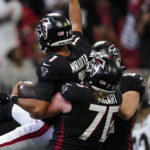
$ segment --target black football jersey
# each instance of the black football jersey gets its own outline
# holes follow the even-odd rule
[[[58,148],[60,150],[96,150],[100,147],[107,137],[109,132],[110,127],[112,126],[115,115],[118,111],[119,107],[122,103],[122,99],[120,91],[118,90],[117,89],[115,93],[108,94],[103,96],[96,101],[93,97],[92,90],[88,88],[78,84],[74,83],[68,83],[64,85],[63,85],[60,92],[63,97],[70,102],[71,102],[72,108],[72,109],[69,113],[65,113],[61,114],[54,126],[54,131],[52,140],[50,142],[50,150],[53,150]]]
[[[44,100],[50,102],[52,95],[54,95],[60,89],[61,85],[68,81],[81,82],[84,78],[84,70],[86,65],[88,61],[88,57],[91,48],[89,43],[85,37],[79,32],[74,32],[73,35],[74,40],[72,44],[68,45],[69,50],[71,51],[71,55],[66,57],[51,52],[47,54],[47,55],[44,59],[38,66],[36,72],[37,72],[38,80],[38,85],[37,83],[35,98],[40,100]]]
[[[114,134],[110,134],[106,141],[105,142],[103,147],[102,150],[111,150],[109,149],[118,150],[131,150],[131,131],[134,123],[135,115],[132,118],[126,121],[121,119],[122,118],[116,117],[115,122],[115,132]],[[140,101],[142,100],[142,96],[144,93],[145,89],[145,85],[142,77],[138,74],[133,73],[131,74],[127,73],[129,74],[124,74],[121,80],[120,85],[120,89],[122,94],[128,91],[136,91],[140,93]]]

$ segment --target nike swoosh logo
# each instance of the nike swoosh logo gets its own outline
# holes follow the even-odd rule
[[[44,66],[51,66],[49,65],[44,62],[43,65]]]

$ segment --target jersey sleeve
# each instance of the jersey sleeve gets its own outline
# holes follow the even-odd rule
[[[51,101],[53,95],[54,89],[54,84],[53,83],[45,82],[39,82],[36,87],[35,95],[35,99],[42,100],[49,102]]]
[[[141,96],[144,94],[145,90],[145,83],[141,75],[133,73],[134,74],[124,74],[121,80],[120,85],[120,89],[122,94],[128,91],[135,91],[139,92]]]
[[[54,54],[54,56],[46,58],[46,59],[39,64],[36,71],[38,78],[38,82],[36,90],[36,96],[35,98],[40,100],[44,100],[50,102],[53,95],[55,91],[56,84],[61,83],[63,81],[68,79],[72,77],[72,74],[69,67],[65,64],[65,60],[61,60],[64,58],[59,57],[57,61],[57,56],[56,58]]]
[[[37,69],[37,75],[39,80],[43,82],[57,82],[62,81],[69,78],[71,75],[72,77],[72,72],[71,72],[69,64],[67,64],[65,58],[64,58],[61,56],[56,56],[55,58],[55,55],[53,56],[49,58],[48,58],[39,64],[38,68]]]
[[[76,103],[78,99],[77,97],[76,99],[76,93],[75,84],[73,83],[68,83],[64,84],[61,88],[60,93],[64,98],[65,99],[70,102],[72,103]]]
[[[121,91],[117,88],[116,87],[115,94],[116,96],[118,101],[118,105],[121,105],[122,103],[122,96]]]
[[[91,50],[91,45],[87,39],[82,33],[78,31],[74,31],[73,34],[73,41],[71,45],[77,46],[80,50],[80,48],[85,49],[86,52],[89,56],[89,54]]]

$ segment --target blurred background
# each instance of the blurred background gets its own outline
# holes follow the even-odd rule
[[[150,58],[150,0],[83,0],[79,0],[81,5],[82,10],[83,22],[83,28],[84,34],[92,44],[100,40],[107,40],[113,42],[119,49],[121,53],[123,63],[127,68],[126,72],[136,72],[141,74],[145,80],[147,89],[144,96],[143,102],[141,106],[143,108],[147,108],[150,104]],[[39,20],[45,13],[54,11],[58,11],[64,13],[68,18],[68,0],[0,0],[0,90],[10,93],[14,84],[20,80],[29,80],[35,82],[37,81],[35,70],[36,65],[43,59],[44,55],[40,50],[37,44],[34,32],[35,32],[35,28]]]

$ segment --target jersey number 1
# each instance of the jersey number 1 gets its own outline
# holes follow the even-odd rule
[[[103,118],[104,117],[105,117],[107,110],[107,106],[103,106],[92,104],[91,104],[89,108],[89,110],[93,111],[97,111],[98,113],[91,124],[90,125],[86,130],[79,138],[83,140],[87,140],[92,134],[96,129],[99,124]],[[110,128],[113,124],[113,122],[111,122],[111,121],[113,114],[114,113],[118,112],[119,106],[112,106],[108,107],[109,110],[108,111],[106,121],[104,127],[103,132],[99,141],[100,142],[104,142],[106,139],[108,135],[106,134],[108,133]]]

